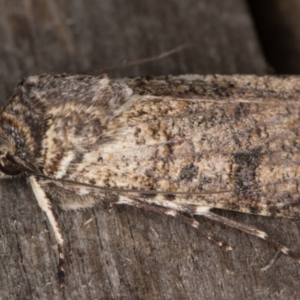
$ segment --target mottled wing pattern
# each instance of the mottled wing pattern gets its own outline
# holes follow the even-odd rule
[[[45,106],[40,123],[45,130],[35,140],[38,168],[45,175],[55,179],[73,180],[79,183],[87,183],[107,188],[134,189],[141,192],[150,204],[166,204],[182,208],[202,205],[264,215],[299,218],[299,191],[299,101],[294,97],[300,80],[294,77],[285,78],[248,76],[189,76],[113,81],[105,77],[63,76],[30,77],[22,87],[24,93],[36,95],[37,107]],[[71,193],[75,185],[53,189],[54,182],[51,189],[63,208],[77,208],[90,206],[99,199],[98,193],[84,187],[76,188],[76,197],[64,197],[57,194]],[[167,195],[152,194],[147,196],[146,190],[167,192]],[[202,195],[190,195],[196,193],[207,192]],[[228,191],[221,195],[218,191]],[[175,194],[185,192],[185,196]]]
[[[287,248],[272,240],[266,233],[224,218],[211,212],[212,207],[268,216],[299,218],[299,122],[299,99],[300,81],[299,77],[215,76],[190,75],[111,80],[106,76],[56,75],[46,74],[27,78],[17,86],[12,97],[2,110],[0,118],[0,165],[1,177],[13,176],[25,172],[29,177],[31,185],[41,207],[47,214],[59,246],[61,283],[63,280],[63,240],[51,206],[53,202],[66,210],[90,207],[99,201],[131,205],[182,219],[186,223],[198,228],[199,224],[193,215],[202,215],[262,238],[272,243],[282,252],[295,258],[294,254]],[[207,238],[213,239],[213,234],[202,231]]]

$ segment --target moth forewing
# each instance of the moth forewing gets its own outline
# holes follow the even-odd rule
[[[300,81],[299,77],[248,76],[190,75],[111,80],[105,75],[97,77],[78,75],[44,75],[30,76],[17,86],[12,97],[3,109],[0,118],[0,153],[1,177],[10,176],[24,172],[29,176],[29,180],[40,206],[47,214],[59,247],[61,280],[63,285],[63,240],[51,206],[56,204],[65,209],[74,209],[91,207],[101,200],[117,204],[127,204],[179,218],[197,229],[199,224],[193,215],[201,215],[269,241],[283,253],[296,257],[289,249],[272,240],[266,233],[224,218],[211,212],[212,207],[268,216],[299,218],[299,128],[299,101]],[[207,238],[213,239],[211,232],[204,232]]]

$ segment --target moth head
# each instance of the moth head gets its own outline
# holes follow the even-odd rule
[[[20,156],[17,149],[15,140],[9,135],[5,134],[1,127],[0,129],[0,178],[7,178],[18,175],[24,172],[32,172],[30,167],[28,167],[28,163],[25,162]]]
[[[14,157],[15,157],[15,149],[14,145],[10,141],[10,139],[5,138],[4,134],[0,130],[0,178],[8,177],[16,175],[18,175],[23,172],[18,163]]]

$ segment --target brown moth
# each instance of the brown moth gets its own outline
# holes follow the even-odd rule
[[[40,206],[47,215],[58,244],[60,283],[64,285],[64,262],[63,238],[51,206],[58,205],[63,209],[77,209],[91,207],[100,201],[134,206],[179,218],[198,229],[199,222],[193,216],[200,215],[246,232],[272,243],[278,250],[300,262],[291,250],[273,240],[264,232],[225,218],[210,210],[216,208],[275,217],[300,218],[299,194],[300,172],[300,81],[299,77],[197,75],[169,76],[112,80],[106,76],[64,75],[45,74],[27,77],[15,89],[12,97],[2,109],[0,116],[0,177],[5,178],[25,174]],[[202,232],[208,239],[213,239],[211,232]]]

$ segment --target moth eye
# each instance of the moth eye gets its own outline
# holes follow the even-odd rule
[[[4,174],[14,176],[12,175],[17,175],[21,173],[22,171],[20,168],[20,167],[15,161],[11,155],[7,154],[6,156],[1,158],[0,169]]]

